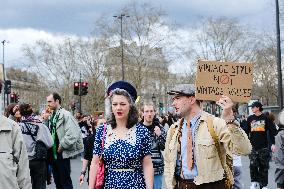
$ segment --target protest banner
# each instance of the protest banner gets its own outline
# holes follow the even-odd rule
[[[252,93],[253,68],[252,63],[243,63],[223,62],[200,60],[198,62],[196,81],[196,98],[200,100],[210,100],[215,101],[220,98],[221,95],[226,95],[230,97],[234,102],[247,102],[251,99]]]

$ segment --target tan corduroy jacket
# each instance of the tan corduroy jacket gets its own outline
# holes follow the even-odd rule
[[[197,168],[198,175],[194,179],[194,184],[199,185],[205,183],[214,182],[223,179],[224,171],[221,164],[217,151],[215,147],[214,142],[208,130],[207,125],[207,117],[212,116],[213,120],[213,127],[215,131],[219,138],[221,146],[222,154],[224,154],[223,159],[225,159],[225,149],[229,155],[233,153],[239,155],[248,155],[251,151],[251,145],[249,140],[246,134],[241,128],[237,126],[227,127],[227,126],[224,120],[213,116],[212,115],[205,112],[202,112],[199,125],[196,129],[194,152],[196,160]],[[167,135],[164,160],[165,164],[165,170],[164,170],[166,189],[173,189],[176,184],[175,175],[176,162],[177,158],[178,150],[180,148],[178,140],[180,124],[180,120],[172,125],[168,131]]]

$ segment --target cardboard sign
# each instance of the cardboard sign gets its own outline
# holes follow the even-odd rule
[[[251,99],[252,93],[253,69],[253,65],[250,63],[239,63],[225,62],[209,61],[199,60],[198,63],[196,81],[196,98],[200,100],[211,100],[215,101],[219,99],[221,95],[226,95],[230,97],[234,102],[247,102]]]

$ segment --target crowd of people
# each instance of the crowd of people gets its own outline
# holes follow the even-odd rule
[[[32,106],[26,103],[12,104],[6,107],[5,116],[1,116],[0,137],[1,144],[0,151],[0,174],[3,178],[0,184],[0,188],[45,189],[53,180],[57,189],[73,189],[70,159],[77,156],[82,156],[82,164],[81,173],[78,180],[81,184],[87,180],[89,189],[97,188],[100,172],[99,166],[103,161],[104,167],[103,189],[135,189],[226,189],[230,188],[243,189],[241,169],[241,156],[249,155],[250,163],[251,189],[266,189],[268,184],[268,176],[269,164],[273,153],[276,166],[275,181],[279,189],[283,189],[284,185],[284,139],[283,135],[284,121],[284,112],[280,112],[278,124],[272,114],[263,113],[263,108],[261,103],[257,101],[251,105],[252,115],[248,116],[239,116],[231,99],[223,95],[216,103],[223,109],[220,118],[203,111],[202,101],[195,98],[195,86],[190,84],[179,84],[167,93],[172,101],[172,105],[175,111],[164,115],[158,115],[155,105],[151,100],[144,99],[139,109],[136,104],[137,93],[135,88],[129,83],[125,81],[118,81],[109,86],[106,93],[108,104],[106,111],[110,114],[92,115],[85,115],[78,111],[74,115],[61,106],[62,98],[55,92],[46,97],[47,107],[38,116],[34,111]],[[228,163],[231,158],[232,164]]]

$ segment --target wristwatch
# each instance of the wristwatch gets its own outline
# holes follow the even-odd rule
[[[85,177],[86,171],[81,171],[81,175],[84,175]]]

